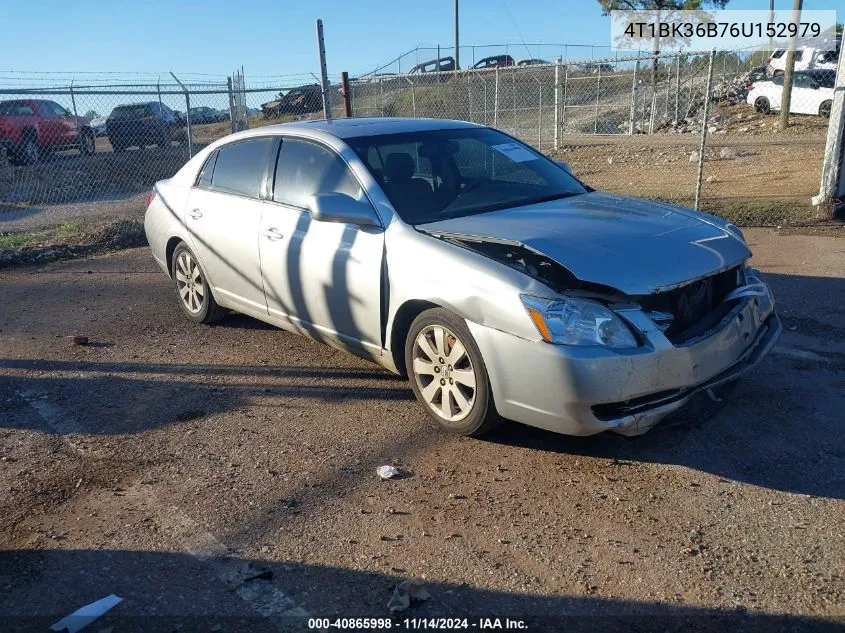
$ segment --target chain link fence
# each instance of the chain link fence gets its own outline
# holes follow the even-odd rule
[[[147,195],[156,181],[172,176],[191,156],[210,143],[230,133],[294,119],[322,117],[322,96],[311,76],[274,78],[247,83],[240,72],[218,81],[179,82],[175,77],[166,83],[74,82],[58,87],[0,85],[0,248],[83,241],[106,225],[121,220],[141,221]],[[343,110],[337,78],[332,78],[331,96],[335,115],[340,116]]]
[[[744,225],[802,224],[820,219],[810,200],[818,193],[836,70],[823,67],[796,72],[787,129],[778,129],[784,78],[767,74],[765,54],[739,51],[537,63],[470,70],[372,75],[350,81],[350,95],[354,116],[434,117],[467,120],[503,130],[568,163],[581,178],[598,189],[698,207]],[[171,176],[199,149],[231,132],[294,119],[322,117],[322,94],[312,75],[257,78],[247,82],[240,72],[228,77],[162,81],[70,81],[61,86],[50,78],[28,83],[0,77],[0,247],[62,240],[114,220],[141,220],[146,195],[156,181]],[[329,94],[333,116],[344,116],[339,77],[331,77]]]
[[[782,74],[769,75],[763,51],[676,54],[505,66],[485,69],[374,75],[353,82],[350,91],[355,116],[407,116],[460,119],[497,127],[567,162],[592,186],[611,192],[663,200],[715,213],[743,225],[801,224],[820,220],[810,200],[818,192],[835,77],[835,59],[826,67],[798,70],[795,74],[788,127],[782,132],[777,124],[784,84]]]

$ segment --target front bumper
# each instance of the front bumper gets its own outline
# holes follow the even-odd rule
[[[746,298],[710,332],[682,346],[674,347],[643,313],[625,315],[645,337],[645,346],[631,350],[613,350],[597,347],[568,347],[527,340],[473,323],[468,324],[485,361],[497,409],[503,417],[556,432],[573,435],[590,435],[610,430],[626,435],[643,434],[669,414],[683,406],[698,392],[735,379],[758,363],[773,346],[781,332],[782,326],[770,303]]]

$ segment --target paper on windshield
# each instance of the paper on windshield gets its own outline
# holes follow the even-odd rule
[[[538,157],[517,143],[504,143],[506,144],[493,145],[492,147],[515,162],[524,162],[534,160],[536,160]]]

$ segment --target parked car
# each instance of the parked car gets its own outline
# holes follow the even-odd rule
[[[199,107],[191,108],[190,111],[191,123],[202,124],[214,123],[228,120],[229,117],[228,112],[223,112],[207,106],[201,106]]]
[[[61,105],[53,101],[32,99],[0,101],[0,142],[10,159],[17,164],[28,164],[35,163],[51,152],[78,148],[81,154],[88,155],[95,153],[95,137],[88,118],[76,117]]]
[[[107,133],[107,116],[99,116],[94,118],[90,120],[90,125],[96,137],[105,136]]]
[[[509,55],[496,55],[492,56],[486,57],[473,64],[472,69],[478,69],[515,66],[516,64],[514,58]]]
[[[184,123],[169,107],[154,100],[153,102],[119,105],[111,113],[107,119],[107,134],[114,152],[122,152],[128,147],[135,146],[142,148],[147,145],[156,145],[162,148],[171,146],[174,140],[180,140],[184,133],[183,127]]]
[[[762,276],[748,265],[751,253],[739,229],[721,219],[669,204],[600,193],[575,178],[568,169],[501,131],[465,122],[432,119],[354,118],[285,124],[232,134],[203,149],[171,178],[158,182],[149,198],[144,227],[155,260],[171,278],[181,313],[196,323],[210,323],[233,310],[360,355],[410,379],[412,389],[429,415],[449,432],[480,435],[504,418],[567,434],[587,435],[609,430],[630,435],[643,433],[701,391],[717,389],[749,370],[770,350],[781,330],[772,295]]]
[[[279,99],[265,103],[261,107],[265,118],[277,118],[286,114],[302,114],[316,112],[322,109],[322,90],[319,83],[293,88],[280,95]]]
[[[448,72],[455,71],[457,68],[454,57],[446,56],[420,63],[413,67],[409,72],[409,74],[417,74],[437,72]]]
[[[807,46],[796,48],[795,55],[794,70],[801,71],[815,69],[824,69],[835,70],[839,54],[839,43],[831,44],[831,48],[822,48]],[[787,50],[782,48],[773,51],[768,61],[767,68],[769,74],[773,76],[782,76],[786,66]]]
[[[834,94],[835,71],[827,70],[797,71],[793,75],[793,85],[790,102],[790,113],[816,115],[829,118]],[[756,111],[764,114],[781,109],[784,79],[783,75],[777,75],[768,80],[754,83],[750,88],[746,97],[746,102],[754,107]]]
[[[518,67],[519,66],[546,65],[552,63],[546,60],[540,59],[531,59],[524,59],[517,62]]]

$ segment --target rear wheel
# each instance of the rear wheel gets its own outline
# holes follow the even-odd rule
[[[413,391],[428,413],[444,430],[461,435],[478,436],[492,429],[501,422],[495,408],[484,361],[476,344],[464,321],[449,311],[441,308],[436,308],[424,312],[415,319],[411,326],[405,345],[405,363]]]
[[[125,147],[121,144],[115,140],[110,140],[112,147],[112,149],[114,153],[120,153],[124,151]]]
[[[819,115],[824,118],[830,118],[832,105],[832,100],[827,100],[820,105],[819,111]]]
[[[769,114],[771,110],[770,101],[765,97],[760,96],[756,99],[754,103],[755,110],[759,113],[764,114]]]
[[[89,129],[84,129],[81,133],[79,141],[79,150],[81,154],[86,156],[94,154],[96,150],[95,137],[93,131]]]
[[[210,323],[220,320],[227,312],[217,304],[213,296],[205,274],[195,256],[183,241],[174,249],[172,264],[172,277],[174,281],[177,296],[181,309],[188,319],[197,323]]]

